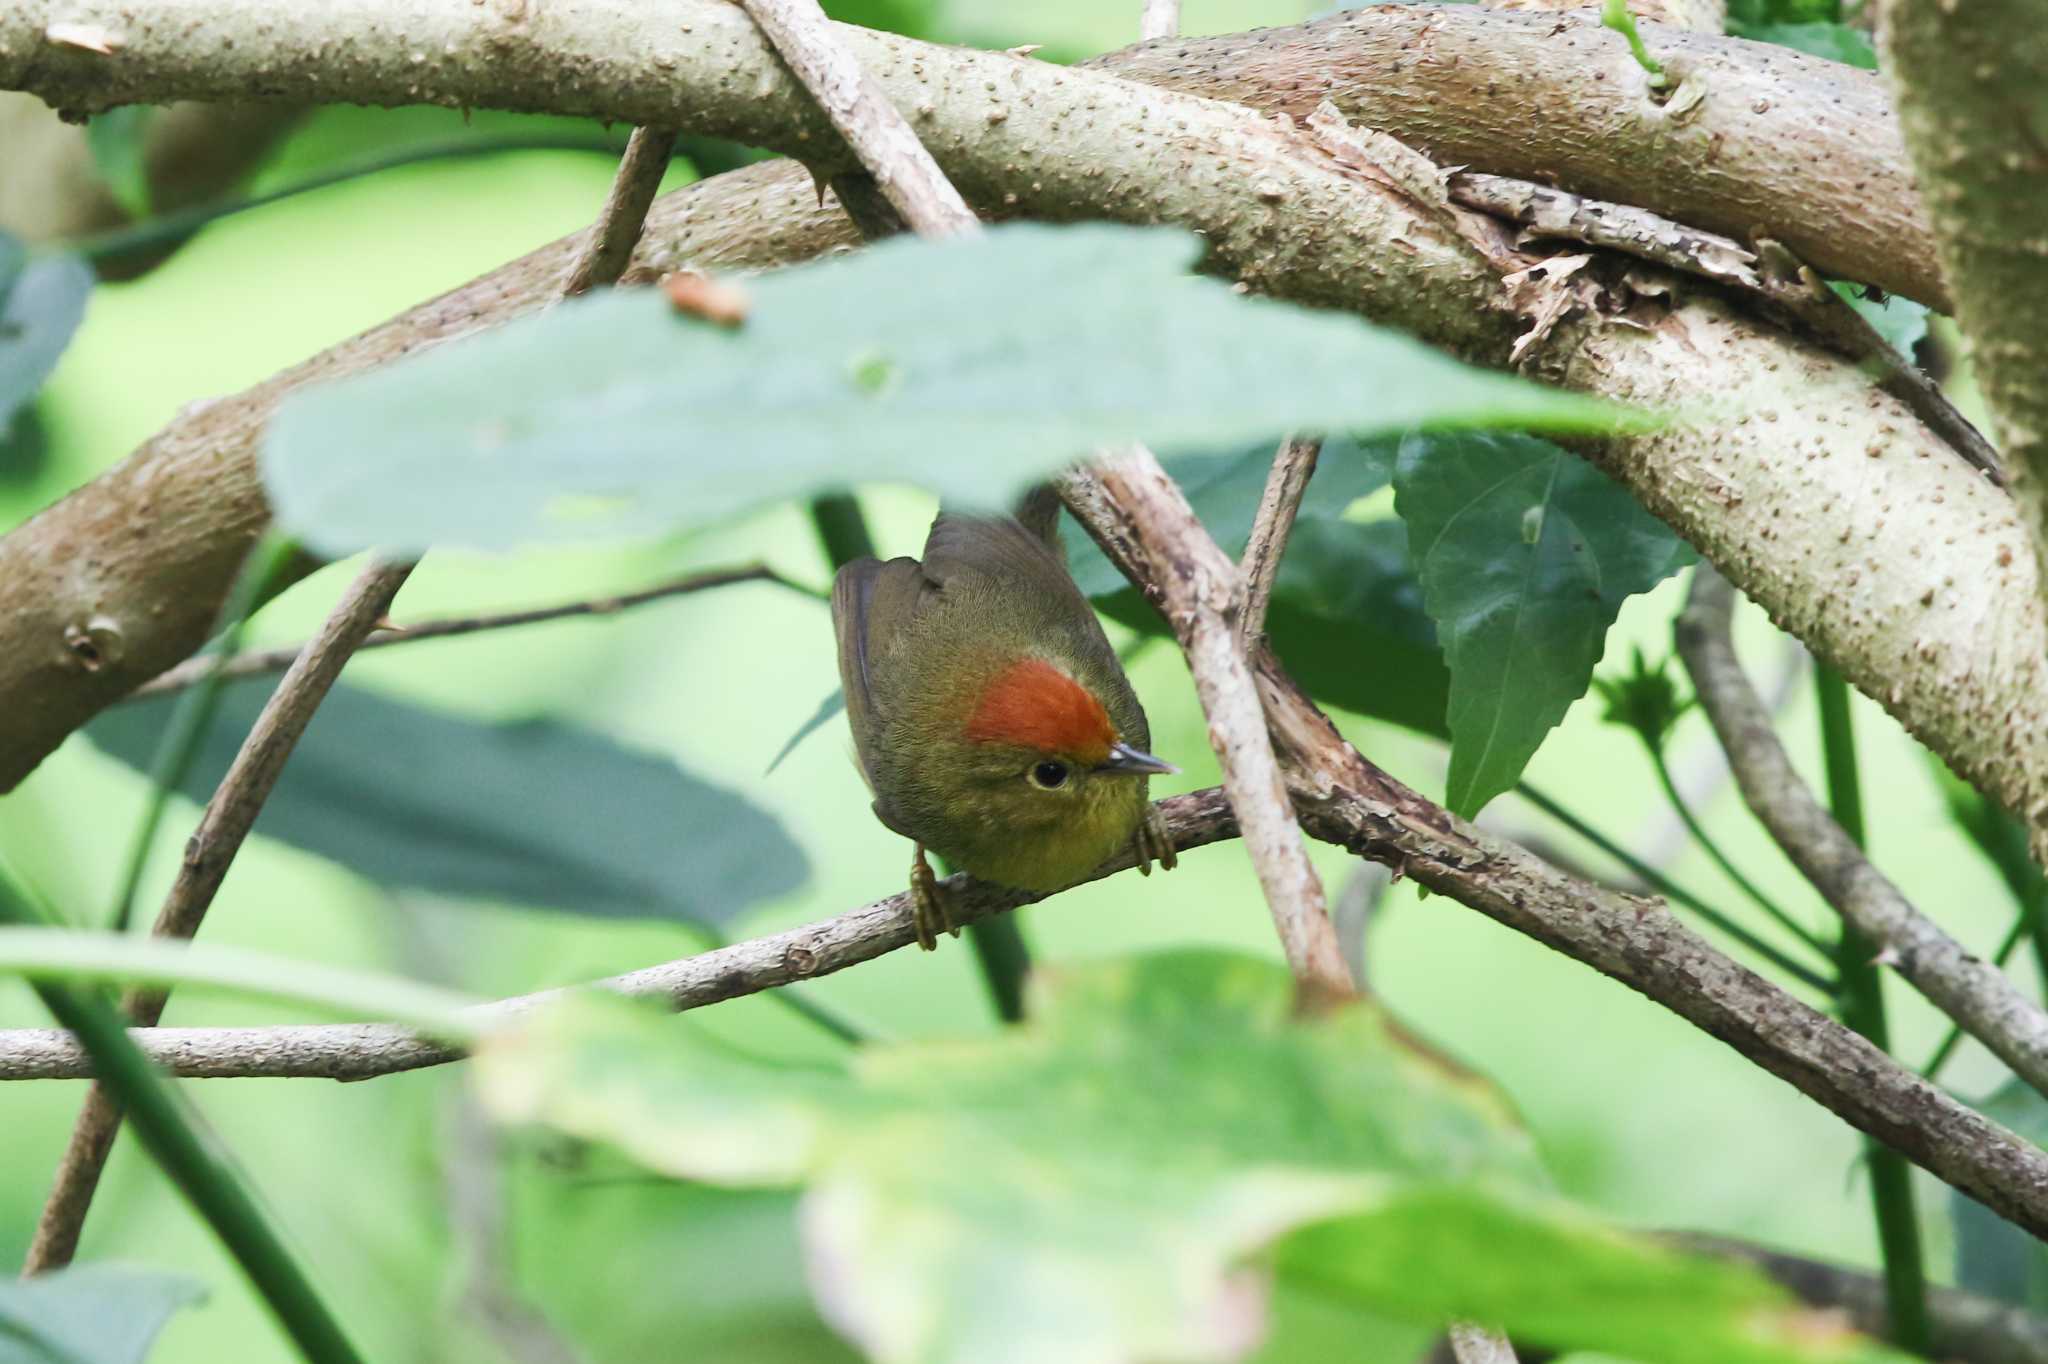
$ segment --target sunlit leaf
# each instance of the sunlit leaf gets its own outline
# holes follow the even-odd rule
[[[205,1287],[189,1277],[111,1263],[73,1266],[27,1279],[0,1278],[0,1364],[141,1364],[171,1315],[205,1298]]]
[[[286,397],[270,426],[263,459],[266,485],[284,527],[323,552],[454,544],[494,549],[553,539],[643,535],[709,526],[770,502],[858,482],[913,482],[959,505],[1003,506],[1024,484],[1097,447],[1140,439],[1166,451],[1226,448],[1293,428],[1387,430],[1415,425],[1609,427],[1622,416],[1608,405],[1468,366],[1354,317],[1235,294],[1224,281],[1187,274],[1201,244],[1179,230],[1013,224],[964,241],[889,240],[847,258],[813,262],[744,283],[751,301],[746,323],[731,329],[678,314],[660,290],[605,291],[361,375]]]
[[[1844,1352],[1834,1328],[1814,1336],[1829,1348],[1798,1349],[1778,1329],[1791,1300],[1749,1271],[1683,1259],[1600,1227],[1551,1198],[1529,1141],[1491,1087],[1416,1046],[1364,1002],[1304,1022],[1295,1012],[1290,979],[1276,965],[1217,952],[1183,952],[1035,972],[1029,1022],[990,1037],[866,1048],[842,1067],[763,1062],[626,1000],[581,996],[481,1045],[474,1070],[486,1103],[508,1121],[537,1122],[614,1146],[651,1168],[682,1178],[745,1186],[804,1186],[799,1213],[813,1290],[827,1319],[878,1361],[1151,1361],[1241,1358],[1262,1335],[1267,1284],[1259,1255],[1278,1241],[1287,1270],[1326,1261],[1337,1293],[1359,1300],[1380,1297],[1349,1222],[1313,1234],[1340,1238],[1327,1256],[1283,1239],[1296,1228],[1351,1217],[1380,1230],[1371,1251],[1429,1276],[1400,1315],[1428,1317],[1469,1301],[1592,1341],[1667,1339],[1637,1329],[1660,1311],[1697,1333],[1692,1353],[1645,1354],[1646,1364],[1694,1360],[1719,1343],[1741,1364],[1891,1358],[1880,1351]],[[1592,1286],[1603,1280],[1641,1294],[1607,1326],[1579,1318]],[[1512,1261],[1532,1245],[1543,1254],[1516,1283]],[[1461,1253],[1481,1276],[1467,1287]]]
[[[1445,803],[1467,818],[1515,782],[1543,739],[1587,688],[1610,626],[1626,596],[1647,590],[1692,560],[1691,551],[1624,489],[1587,463],[1549,443],[1523,436],[1429,434],[1404,439],[1395,476],[1398,511],[1406,522],[1428,612],[1436,620],[1451,674],[1448,722],[1453,744]]]
[[[0,433],[11,428],[18,410],[34,396],[51,373],[82,320],[93,280],[90,269],[77,257],[67,254],[29,257],[12,237],[0,232]]]
[[[494,726],[342,685],[323,702],[258,820],[255,831],[334,860],[379,884],[598,915],[664,917],[716,923],[798,888],[808,874],[806,859],[775,819],[738,794],[689,776],[668,759],[629,750],[601,735],[552,720]],[[205,801],[227,767],[272,688],[269,678],[227,684],[213,728],[182,789],[195,800]],[[172,699],[163,697],[109,710],[86,728],[94,744],[145,771]]]

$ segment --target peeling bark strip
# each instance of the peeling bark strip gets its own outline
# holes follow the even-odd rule
[[[2048,643],[2032,554],[2007,500],[1957,463],[1912,414],[1844,362],[1674,283],[1627,318],[1564,317],[1532,355],[1539,372],[1586,391],[1687,415],[1694,423],[1582,446],[1792,631],[1986,792],[2023,814],[2038,835],[2048,824]],[[1279,297],[1355,309],[1466,356],[1504,364],[1524,320],[1508,307],[1496,267],[1431,206],[1347,168],[1319,141],[1249,111],[999,54],[963,52],[842,30],[972,204],[994,214],[1180,223],[1207,235],[1214,266]],[[547,249],[248,391],[175,421],[125,464],[0,541],[0,788],[9,787],[89,715],[196,649],[239,558],[265,519],[254,459],[266,415],[284,392],[502,321],[544,301],[574,245]],[[454,54],[380,35],[319,30],[335,13],[169,1],[148,11],[118,57],[47,51],[22,10],[0,11],[0,84],[34,78],[77,99],[170,96],[156,86],[205,79],[302,90],[290,76],[315,63],[334,98],[442,99],[603,109],[625,118],[688,113],[705,128],[822,157],[829,133],[742,14],[729,6],[680,0],[655,33],[619,0],[556,0],[510,38],[479,7],[439,0],[419,5],[421,33],[446,24]],[[855,233],[796,166],[767,166],[725,176],[657,202],[635,268],[764,266],[852,244]],[[1282,56],[1306,29],[1240,38],[1247,81],[1299,82]],[[65,647],[66,635],[104,620],[114,645],[91,671]],[[1435,20],[1510,23],[1529,42],[1567,21],[1474,13]],[[1401,27],[1432,15],[1392,8],[1354,13]],[[1558,68],[1593,50],[1575,41],[1543,59]],[[172,40],[157,29],[199,36],[249,38],[248,45]],[[1169,66],[1167,42],[1122,58]],[[205,53],[198,73],[179,54]]]

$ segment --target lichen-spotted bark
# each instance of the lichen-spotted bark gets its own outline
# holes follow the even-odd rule
[[[2048,10],[2037,0],[1886,0],[1881,9],[1882,41],[1906,136],[1936,232],[1938,252],[2006,463],[2015,499],[2025,511],[2031,549],[2041,564],[2048,565]]]
[[[2034,565],[2009,504],[1853,366],[1672,281],[1626,318],[1576,317],[1532,353],[1541,370],[1583,390],[1682,412],[1686,420],[1656,433],[1603,442],[1590,451],[1785,624],[1979,786],[2025,814],[2038,833],[2048,822],[2048,711],[2037,672],[2048,646]],[[1011,57],[853,34],[868,65],[975,207],[986,215],[1181,223],[1212,242],[1212,265],[1277,296],[1356,310],[1474,359],[1504,364],[1520,326],[1494,265],[1403,191],[1349,172],[1319,143],[1254,111]],[[121,467],[0,543],[0,786],[10,785],[91,712],[197,646],[235,560],[263,520],[253,460],[266,415],[284,391],[505,319],[546,298],[570,248],[558,246],[445,297],[266,384],[171,425]],[[511,38],[464,0],[424,0],[407,14],[448,27],[415,65],[420,36],[327,31],[339,13],[169,0],[138,14],[197,25],[217,39],[238,15],[255,47],[136,38],[134,68],[77,80],[78,99],[203,92],[158,89],[150,82],[253,80],[256,89],[295,89],[316,69],[332,98],[491,102],[578,109],[645,121],[669,118],[813,157],[828,174],[850,165],[739,12],[721,4],[682,3],[651,28],[619,0],[556,0]],[[658,204],[638,258],[642,266],[763,264],[853,242],[843,218],[820,208],[802,170],[770,166],[716,179]],[[124,658],[89,673],[61,649],[65,627],[81,614],[109,614],[125,632]],[[0,50],[0,84],[34,70],[58,87],[71,77]],[[149,501],[187,510],[162,522],[139,510]],[[25,39],[0,12],[0,49]]]

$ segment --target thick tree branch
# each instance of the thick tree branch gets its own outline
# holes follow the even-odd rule
[[[605,617],[642,605],[720,587],[751,582],[770,582],[809,595],[812,591],[759,564],[736,568],[704,571],[634,592],[507,612],[435,619],[405,624],[379,624],[376,633],[356,646],[358,652],[576,617]],[[213,674],[224,680],[284,671],[307,647],[303,643],[241,653],[216,664],[213,658],[193,658],[165,672],[124,699],[133,700],[180,691]]]
[[[351,586],[271,696],[207,806],[187,846],[179,872],[151,931],[155,936],[192,939],[291,752],[354,649],[386,611],[410,571],[410,565],[379,565],[367,569]],[[105,1085],[95,1082],[90,1088],[61,1159],[25,1261],[24,1275],[43,1273],[69,1264],[75,1252],[84,1220],[122,1120],[122,1108]],[[123,995],[122,1011],[137,1028],[153,1028],[160,1019],[170,993],[164,989],[132,988]]]
[[[1908,902],[1813,796],[1790,762],[1767,711],[1736,659],[1730,632],[1734,593],[1727,581],[1704,566],[1696,573],[1686,606],[1676,625],[1676,641],[1700,700],[1728,757],[1746,804],[1781,848],[1842,918],[1883,951],[1883,959],[2036,1089],[2048,1094],[2048,1014],[2022,994],[1995,965],[1976,957]]]
[[[1066,506],[1163,613],[1185,653],[1234,811],[1304,1005],[1316,1008],[1357,994],[1326,908],[1322,881],[1309,857],[1275,753],[1238,627],[1243,589],[1235,567],[1210,537],[1178,488],[1150,452],[1140,448],[1120,453],[1096,470],[1075,470],[1057,481]]]
[[[1909,148],[1933,219],[1937,251],[2009,471],[2015,498],[2023,510],[2043,589],[2048,589],[2048,322],[2048,103],[2048,23],[2039,4],[2024,0],[1982,0],[1962,11],[1952,0],[1882,0],[1880,33]]]
[[[1969,778],[2041,829],[2048,826],[2048,644],[2032,558],[2007,501],[1955,463],[1933,435],[1847,363],[1675,284],[1667,297],[1620,296],[1618,317],[1592,303],[1553,329],[1531,357],[1540,372],[1596,393],[1697,415],[1699,421],[1583,447],[1799,636]],[[1503,364],[1522,324],[1497,260],[1481,254],[1433,207],[1366,175],[1356,149],[1276,126],[1250,113],[997,54],[961,53],[855,33],[872,69],[971,200],[992,212],[1179,222],[1208,236],[1212,264],[1278,296],[1357,309],[1464,354]],[[511,317],[539,302],[535,280],[558,280],[566,257],[542,252],[249,392],[181,418],[125,465],[0,542],[0,782],[10,785],[91,713],[193,650],[264,511],[253,458],[266,414],[285,391]],[[598,104],[634,99],[673,119],[687,108],[728,132],[814,154],[825,129],[738,12],[689,2],[690,40],[609,41],[632,17],[594,0],[553,5],[514,36],[476,38],[474,14],[441,36],[477,62],[401,63],[385,95],[466,100],[501,76],[517,97]],[[1240,41],[1240,87],[1294,100],[1308,60],[1327,56],[1348,86],[1365,68],[1328,44],[1370,46],[1427,23],[1431,51],[1461,56],[1455,69],[1411,61],[1451,85],[1490,68],[1521,89],[1588,56],[1575,28],[1545,48],[1537,39],[1565,20],[1382,8],[1316,27],[1318,48],[1292,29]],[[819,206],[802,170],[785,165],[726,176],[658,203],[635,269],[759,265],[806,256],[855,240],[841,213]],[[336,95],[376,98],[383,50],[368,37],[334,38],[351,76]],[[138,41],[100,80],[147,82],[178,46]],[[1520,66],[1487,68],[1487,45],[1440,47],[1466,23],[1505,24],[1498,53]],[[327,11],[291,11],[246,58],[252,82],[289,34]],[[75,52],[28,64],[39,80],[76,92],[89,71]],[[515,55],[548,52],[547,72],[577,71],[572,90],[520,84]],[[89,667],[64,642],[94,624],[117,646]],[[9,15],[0,15],[0,82],[25,78]],[[1607,100],[1610,84],[1572,88]],[[761,98],[730,101],[736,82]],[[195,24],[233,24],[237,10]]]

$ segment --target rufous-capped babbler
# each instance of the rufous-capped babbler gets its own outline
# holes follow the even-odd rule
[[[940,926],[958,935],[925,852],[931,851],[978,878],[1029,891],[1054,891],[1070,885],[1133,842],[1141,871],[1175,866],[1175,851],[1148,796],[1149,776],[1177,770],[1150,754],[1147,719],[1096,616],[1068,571],[1056,530],[1059,502],[1043,487],[1025,498],[1016,517],[938,514],[920,558],[860,559],[844,564],[835,578],[832,607],[847,717],[878,820],[915,844],[910,884],[919,944],[930,951]]]

